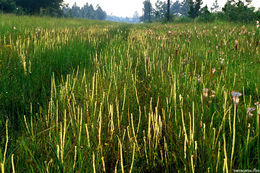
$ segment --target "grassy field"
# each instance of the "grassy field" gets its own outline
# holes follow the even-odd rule
[[[219,22],[207,24],[199,23],[177,24],[145,24],[135,25],[71,19],[61,19],[30,17],[18,17],[10,15],[0,15],[0,162],[1,172],[169,172],[229,172],[239,169],[260,169],[260,143],[259,128],[260,106],[260,55],[259,51],[260,41],[260,29],[253,25],[232,24]]]

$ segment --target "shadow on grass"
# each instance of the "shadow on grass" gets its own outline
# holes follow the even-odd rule
[[[9,118],[13,127],[18,130],[19,128],[19,121],[21,121],[24,115],[30,115],[39,111],[39,107],[45,108],[47,105],[51,90],[51,77],[55,75],[55,81],[59,82],[61,81],[61,77],[74,72],[78,68],[81,70],[86,69],[87,73],[92,71],[92,58],[96,50],[89,42],[79,43],[81,42],[73,42],[59,49],[52,50],[48,50],[42,53],[37,53],[31,57],[28,57],[26,63],[26,69],[23,63],[16,53],[10,51],[5,53],[1,62],[0,77],[0,113],[2,114],[1,121],[3,125],[6,118]]]

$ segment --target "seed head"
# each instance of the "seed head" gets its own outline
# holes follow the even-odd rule
[[[234,91],[231,92],[233,103],[236,105],[238,105],[239,101],[239,97],[243,95],[242,94],[238,92]]]
[[[213,77],[216,71],[215,67],[214,69],[213,67],[212,72]]]
[[[251,107],[247,109],[248,116],[250,119],[253,115],[253,113],[251,112],[256,111],[254,110],[256,109]]]
[[[216,96],[216,92],[213,90],[211,90],[211,98],[213,98],[213,100]]]
[[[255,102],[257,103],[253,103],[255,104],[253,105],[260,106],[260,103],[259,102]]]
[[[238,92],[234,91],[231,92],[232,97],[238,97],[242,96],[242,94]]]
[[[202,80],[200,75],[198,75],[197,79],[198,83],[201,83]]]
[[[220,58],[220,64],[223,65],[224,65],[224,59],[222,58]]]
[[[188,60],[184,59],[182,61],[182,65],[186,65],[187,61]]]
[[[41,32],[41,28],[39,26],[36,30],[36,34],[37,34]]]
[[[209,97],[208,96],[209,89],[208,88],[204,88],[203,91],[203,97],[205,98]]]
[[[238,47],[238,40],[235,40],[235,48],[237,51]]]

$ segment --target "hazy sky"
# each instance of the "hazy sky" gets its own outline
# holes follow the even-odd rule
[[[139,14],[140,15],[142,14],[143,2],[145,0],[64,0],[65,2],[71,4],[69,5],[73,5],[75,1],[76,2],[78,6],[82,6],[87,3],[92,4],[95,8],[98,3],[102,8],[102,9],[106,11],[108,15],[112,14],[116,16],[121,16],[126,17],[124,16],[132,17],[135,11],[137,11]],[[260,7],[260,0],[252,0],[252,5],[253,5],[258,8]],[[208,4],[209,8],[212,5],[215,0],[203,0],[204,4]],[[227,0],[218,0],[219,5],[222,6],[224,5]],[[154,4],[157,0],[152,0],[150,1]],[[170,1],[174,2],[177,0],[172,0]],[[163,0],[165,1],[167,0]],[[179,0],[181,1],[183,0]]]

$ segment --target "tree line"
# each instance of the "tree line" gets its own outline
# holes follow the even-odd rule
[[[98,5],[94,9],[93,5],[86,3],[83,7],[79,7],[76,3],[71,7],[70,7],[61,0],[0,0],[0,9],[2,12],[9,13],[15,13],[21,15],[21,14],[38,15],[45,15],[59,17],[63,16],[64,17],[71,17],[84,18],[101,20],[105,20],[107,15],[105,11]]]
[[[260,9],[255,9],[254,7],[250,7],[251,0],[228,0],[222,9],[219,5],[217,0],[215,0],[210,10],[206,4],[203,8],[202,6],[203,2],[202,0],[184,0],[181,2],[178,0],[172,3],[170,0],[165,1],[157,0],[153,7],[152,3],[148,0],[143,1],[143,14],[140,19],[144,22],[163,21],[170,21],[177,20],[190,21],[193,19],[200,21],[208,22],[216,20],[216,19],[221,20],[235,21],[246,22],[250,22],[260,20]]]
[[[210,9],[206,6],[202,7],[203,1],[201,0],[183,0],[181,1],[177,0],[173,2],[169,0],[158,0],[154,5],[148,0],[144,0],[143,5],[143,14],[139,19],[144,22],[161,21],[171,21],[175,20],[184,21],[190,21],[194,19],[200,21],[208,22],[213,21],[216,19],[232,21],[249,22],[253,21],[260,20],[260,9],[256,10],[254,7],[250,7],[251,0],[228,0],[223,8],[219,8],[218,0],[215,1]],[[76,3],[71,7],[65,4],[64,4],[63,0],[0,0],[0,11],[10,13],[22,14],[37,15],[46,15],[60,17],[58,16],[72,17],[104,20],[108,17],[106,13],[99,5],[95,8],[90,4],[86,3],[83,7],[79,7]]]
[[[33,14],[47,14],[53,16],[57,16],[62,15],[62,12],[63,0],[0,0],[0,9],[2,12],[22,14],[28,14],[32,15]]]
[[[78,5],[75,3],[74,4],[71,8],[67,6],[64,6],[63,9],[64,15],[68,17],[85,18],[97,20],[105,20],[107,16],[106,12],[98,5],[97,4],[96,9],[94,8],[92,4],[90,4],[86,3],[83,7],[76,6]]]

